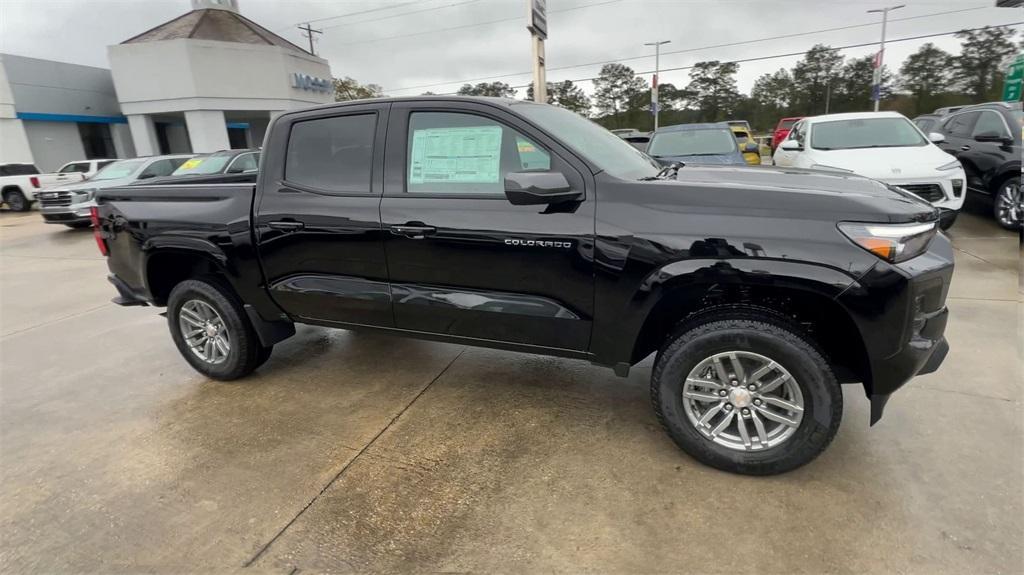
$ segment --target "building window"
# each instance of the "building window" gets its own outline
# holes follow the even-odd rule
[[[113,158],[117,157],[111,133],[109,124],[101,123],[78,123],[78,128],[85,153],[86,159],[109,158]]]

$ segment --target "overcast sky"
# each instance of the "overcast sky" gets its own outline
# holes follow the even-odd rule
[[[295,24],[308,21],[325,32],[317,41],[316,52],[329,61],[333,74],[383,86],[389,95],[413,95],[429,90],[437,93],[454,92],[462,82],[488,77],[518,86],[530,82],[530,34],[525,30],[526,0],[284,0],[239,0],[243,15],[299,44],[307,45]],[[620,59],[640,73],[654,69],[653,49],[643,43],[671,39],[663,49],[661,69],[684,67],[702,60],[735,60],[804,51],[816,42],[837,46],[878,41],[880,14],[866,14],[866,10],[900,2],[822,0],[549,0],[548,81],[594,78],[601,65],[566,67]],[[190,10],[190,0],[0,0],[0,52],[107,67],[106,48]],[[907,6],[891,13],[887,37],[893,39],[954,31],[958,29],[1024,21],[1024,9],[994,8],[995,0],[899,0]],[[955,54],[960,44],[949,35],[935,38],[892,43],[887,46],[886,61],[893,69],[922,43],[930,41]],[[800,57],[785,57],[741,64],[737,78],[741,91],[747,92],[758,75],[793,65]],[[862,24],[866,26],[725,47],[711,46]],[[662,82],[686,85],[687,70],[662,72]],[[876,51],[874,46],[843,50],[845,57],[859,57]],[[593,84],[586,80],[578,83],[590,93]]]

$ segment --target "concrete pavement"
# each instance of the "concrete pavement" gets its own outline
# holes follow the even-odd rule
[[[950,295],[949,356],[940,372],[918,378],[893,398],[881,423],[868,428],[868,405],[859,386],[846,386],[844,422],[834,443],[819,460],[795,472],[772,478],[739,477],[703,467],[680,452],[658,427],[648,401],[649,359],[624,380],[584,362],[304,327],[252,377],[228,384],[205,380],[181,360],[156,309],[117,307],[90,233],[43,225],[37,215],[1,213],[0,223],[0,571],[22,573],[207,572],[500,571],[907,573],[1020,572],[1024,523],[1019,255],[1019,240],[983,215],[964,214],[952,230],[958,265]]]

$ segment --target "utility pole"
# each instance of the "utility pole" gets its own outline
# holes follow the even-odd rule
[[[314,34],[323,34],[322,30],[314,29],[311,28],[309,23],[306,23],[305,26],[298,26],[299,29],[302,30],[307,37],[309,42],[309,53],[315,56],[314,43]]]
[[[648,46],[655,46],[655,72],[652,80],[651,97],[651,104],[652,112],[654,116],[653,125],[655,132],[658,128],[659,122],[659,107],[658,92],[660,65],[660,46],[672,42],[669,40],[646,43],[643,45]]]
[[[527,0],[528,16],[528,24],[527,28],[531,33],[533,69],[533,101],[540,103],[547,103],[545,55],[544,41],[548,38],[546,15],[546,0]]]
[[[875,66],[872,93],[872,98],[874,101],[874,112],[879,111],[881,97],[883,61],[885,45],[887,18],[889,12],[895,10],[905,7],[905,5],[898,5],[877,9],[868,10],[867,13],[882,13],[882,26],[880,48],[875,59]]]

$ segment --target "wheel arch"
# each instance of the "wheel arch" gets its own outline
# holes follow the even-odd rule
[[[714,317],[757,314],[769,316],[799,332],[816,345],[831,364],[840,382],[863,382],[867,388],[872,380],[869,358],[860,330],[850,313],[835,298],[855,281],[844,272],[816,265],[776,262],[774,273],[733,271],[732,275],[708,274],[701,270],[689,269],[684,273],[672,274],[658,290],[660,296],[648,309],[634,341],[628,363],[635,364],[659,349],[667,337],[683,326]],[[662,275],[669,271],[668,267],[661,270]]]
[[[154,305],[165,306],[171,291],[176,285],[185,280],[203,276],[214,276],[222,278],[237,296],[238,291],[229,272],[227,256],[211,243],[204,240],[185,238],[176,238],[171,241],[149,240],[143,247],[145,256],[143,281]]]

